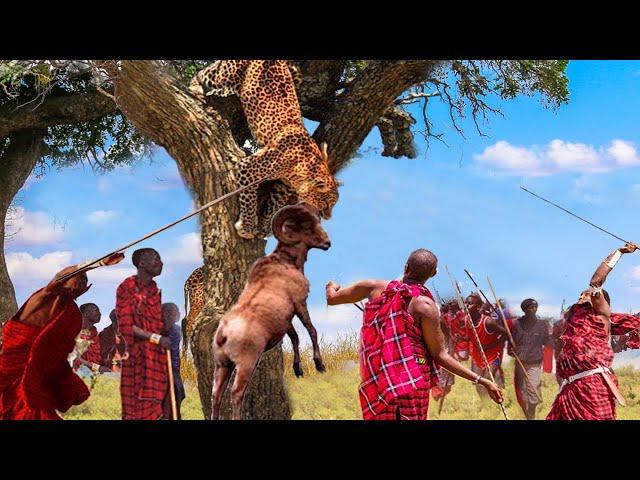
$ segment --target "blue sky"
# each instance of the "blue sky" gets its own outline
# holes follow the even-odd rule
[[[326,338],[360,328],[359,312],[352,306],[326,308],[324,301],[324,285],[329,278],[343,284],[363,278],[394,278],[400,275],[407,256],[414,248],[427,247],[437,254],[442,268],[434,283],[442,295],[452,293],[443,265],[448,265],[467,293],[470,287],[462,268],[470,269],[485,288],[488,274],[501,297],[506,297],[515,308],[526,296],[539,299],[541,313],[556,315],[564,298],[570,303],[587,284],[594,267],[620,243],[519,190],[520,184],[554,201],[627,239],[640,241],[640,229],[634,215],[640,205],[640,140],[637,127],[640,121],[640,61],[574,61],[568,67],[570,102],[556,111],[543,108],[539,98],[522,97],[510,102],[497,102],[505,117],[492,116],[481,137],[468,119],[463,122],[466,139],[452,130],[446,110],[435,103],[430,109],[436,130],[446,132],[448,147],[434,140],[427,152],[424,140],[417,134],[418,159],[381,158],[381,141],[375,128],[363,143],[363,154],[337,176],[344,182],[332,219],[324,224],[333,242],[330,251],[312,250],[305,270],[311,283],[309,302],[313,323]],[[174,161],[161,149],[152,161],[100,176],[82,166],[30,179],[20,194],[20,205],[12,228],[19,231],[5,249],[19,304],[65,265],[97,257],[193,210],[193,201],[181,182]],[[174,301],[183,310],[182,285],[189,274],[200,262],[197,220],[190,220],[144,243],[160,251],[167,266],[158,280],[165,301]],[[640,255],[624,256],[607,282],[615,311],[640,311]],[[94,286],[82,299],[98,303],[105,318],[115,303],[115,287],[133,271],[129,255],[119,266],[89,273]],[[296,321],[302,340],[308,338],[300,323]],[[413,112],[421,130],[420,112]],[[267,252],[275,245],[270,239]]]

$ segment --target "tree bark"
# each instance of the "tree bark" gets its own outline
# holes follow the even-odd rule
[[[0,323],[4,323],[16,313],[17,305],[14,288],[7,271],[4,253],[5,227],[6,215],[13,199],[28,177],[36,163],[45,153],[46,147],[43,141],[44,130],[24,130],[12,134],[9,138],[9,144],[0,157],[0,200]]]
[[[134,126],[166,150],[176,162],[183,178],[200,206],[236,188],[235,172],[238,161],[245,155],[234,141],[228,122],[212,109],[207,109],[163,69],[162,65],[153,61],[124,61],[115,81],[115,95],[117,104]],[[192,343],[198,376],[198,385],[204,414],[207,419],[211,414],[210,398],[213,374],[212,338],[221,317],[235,302],[246,281],[248,271],[255,260],[264,255],[265,240],[245,240],[237,235],[234,226],[238,213],[237,198],[233,198],[203,212],[200,217],[205,269],[207,301],[197,320]],[[245,402],[245,417],[253,419],[289,419],[292,413],[284,384],[281,345],[263,356],[254,374]],[[229,419],[229,404],[226,398],[221,417]]]
[[[332,112],[320,123],[313,136],[317,143],[327,142],[330,168],[334,174],[345,166],[355,153],[371,130],[400,95],[413,85],[423,82],[430,74],[444,62],[429,60],[402,60],[400,61],[372,61],[338,98]]]
[[[116,111],[116,106],[112,99],[98,92],[88,92],[90,93],[57,95],[47,96],[41,105],[37,106],[37,101],[17,108],[12,104],[8,104],[0,108],[0,138],[5,137],[13,132],[28,129],[45,128],[56,125],[69,124],[86,121],[90,119],[104,116]]]

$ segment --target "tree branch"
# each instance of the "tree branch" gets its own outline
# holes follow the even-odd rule
[[[197,189],[197,184],[212,180],[197,169],[191,168],[193,162],[203,161],[211,165],[211,174],[215,177],[217,172],[228,172],[235,164],[228,161],[245,156],[231,136],[228,122],[212,109],[205,109],[202,103],[189,93],[186,87],[170,76],[158,61],[122,61],[122,70],[117,73],[115,81],[115,95],[118,106],[134,125],[157,144],[165,148],[176,161],[185,180],[191,189],[202,191],[206,188]],[[198,158],[193,158],[193,152],[197,152]]]
[[[117,108],[113,101],[96,90],[96,92],[68,95],[47,96],[40,106],[35,109],[24,107],[16,109],[13,105],[5,105],[0,108],[0,138],[7,136],[14,132],[26,129],[32,129],[45,128],[51,126],[83,122],[115,112]]]
[[[340,171],[355,153],[373,127],[401,94],[413,85],[423,82],[442,62],[430,60],[403,60],[399,61],[372,61],[356,79],[351,82],[347,90],[338,97],[335,107],[326,117],[314,133],[314,139],[318,142],[327,142],[331,169],[333,173]]]

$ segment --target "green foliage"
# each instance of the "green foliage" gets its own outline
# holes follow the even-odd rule
[[[85,161],[100,174],[121,165],[130,164],[137,160],[151,155],[151,142],[138,132],[127,120],[121,112],[117,111],[90,121],[59,125],[52,125],[47,128],[44,140],[48,148],[48,154],[37,163],[37,175],[43,175],[50,166],[59,169]],[[18,109],[36,109],[48,97],[70,97],[76,94],[94,92],[99,88],[110,90],[111,86],[103,72],[90,62],[84,61],[49,62],[45,61],[1,61],[0,66],[0,106]],[[0,139],[0,155],[7,145],[8,139]]]

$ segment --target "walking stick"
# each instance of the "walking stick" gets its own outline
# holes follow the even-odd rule
[[[172,419],[177,421],[177,406],[176,401],[174,380],[173,373],[171,357],[171,353],[169,349],[167,349],[166,352],[168,371],[169,376],[170,392],[172,412]]]

